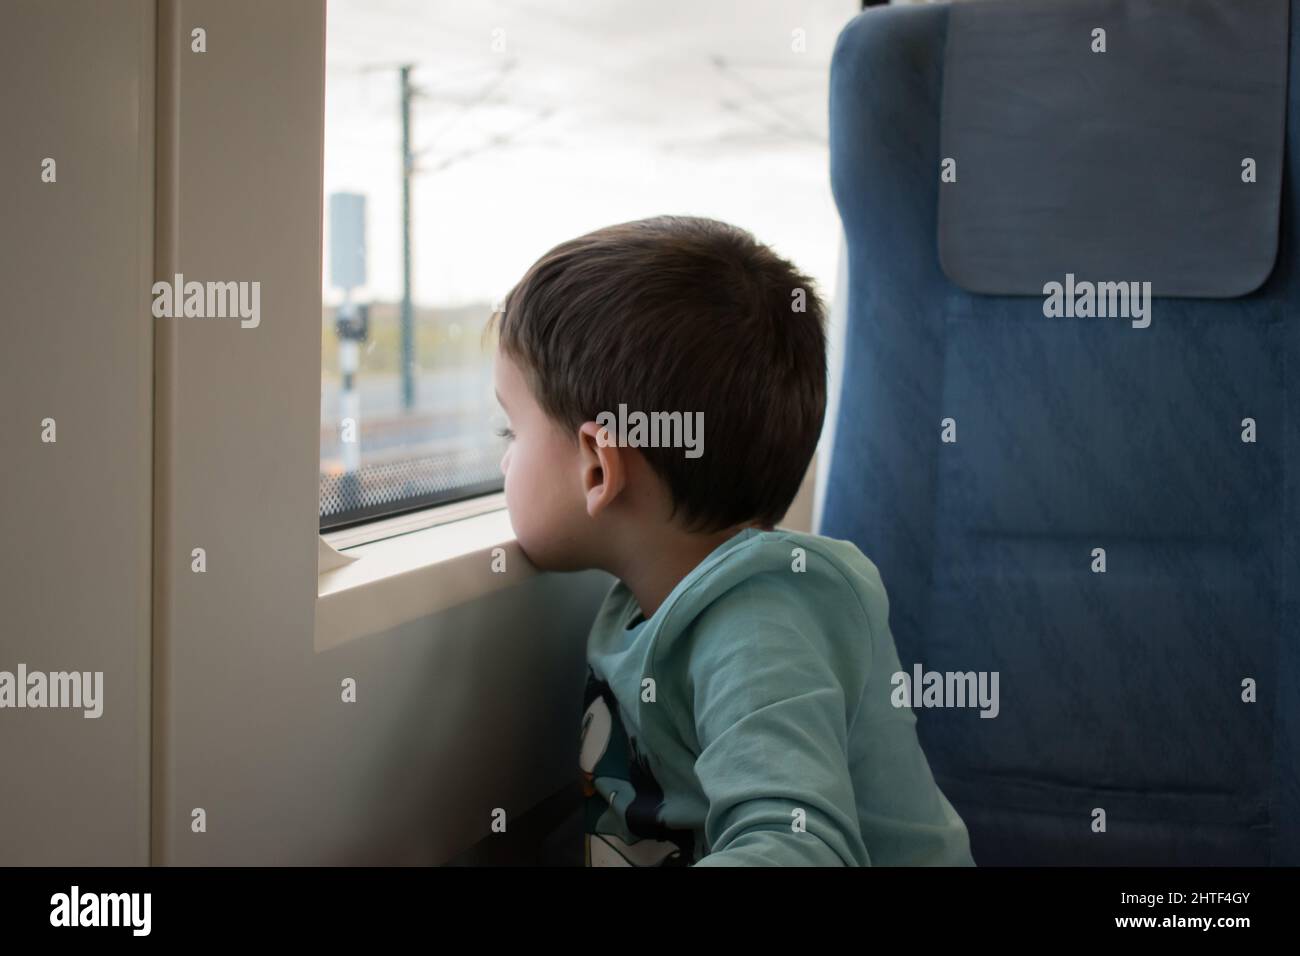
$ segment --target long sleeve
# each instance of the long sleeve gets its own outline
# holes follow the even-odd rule
[[[892,677],[902,669],[888,624],[889,604],[876,568],[851,543],[795,532],[748,529],[732,537],[680,582],[647,621],[628,586],[618,581],[594,624],[587,653],[598,683],[589,687],[583,734],[583,766],[590,797],[588,819],[592,865],[809,866],[972,865],[966,825],[935,782],[919,740],[912,710],[895,706]]]
[[[709,805],[704,829],[710,851],[696,866],[790,865],[871,865],[861,834],[847,754],[846,695],[826,655],[827,642],[809,629],[748,616],[741,627],[733,614],[728,628],[700,627],[693,637],[688,666],[696,737],[701,748],[694,768]]]

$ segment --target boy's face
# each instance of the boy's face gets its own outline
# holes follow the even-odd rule
[[[542,570],[577,570],[592,566],[584,560],[584,543],[592,528],[582,491],[581,456],[575,438],[570,436],[539,407],[519,366],[498,348],[494,363],[494,380],[497,396],[508,419],[509,444],[501,462],[509,517],[521,548],[532,563]]]

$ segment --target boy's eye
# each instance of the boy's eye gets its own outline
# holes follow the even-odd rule
[[[513,430],[507,427],[502,428],[498,428],[495,432],[498,437],[508,440],[513,440],[515,437]]]

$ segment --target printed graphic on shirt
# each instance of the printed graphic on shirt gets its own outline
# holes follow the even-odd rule
[[[580,741],[580,760],[585,798],[585,859],[588,866],[690,866],[694,861],[694,833],[665,826],[659,817],[665,796],[633,738],[626,733],[616,699],[608,684],[597,677],[589,666]]]

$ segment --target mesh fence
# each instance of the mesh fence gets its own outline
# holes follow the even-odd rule
[[[412,459],[364,465],[355,473],[320,474],[320,514],[322,526],[342,524],[353,518],[371,517],[403,510],[410,506],[426,505],[463,496],[468,493],[482,493],[499,487],[502,479],[500,468],[501,449],[489,445],[448,451]]]

